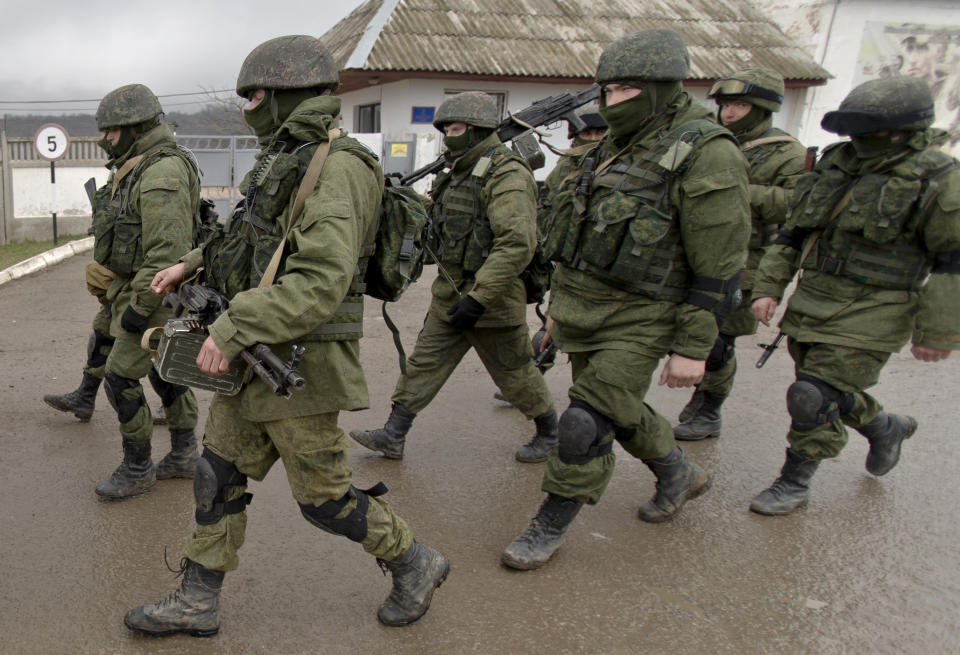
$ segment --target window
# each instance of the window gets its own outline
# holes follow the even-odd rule
[[[479,90],[480,91],[494,97],[497,103],[498,118],[501,122],[505,116],[506,100],[506,92],[494,92]],[[461,93],[471,91],[478,91],[475,89],[461,89],[457,90],[446,90],[444,93],[444,100],[448,99],[452,96]]]
[[[358,133],[379,133],[381,130],[381,121],[380,116],[381,106],[379,102],[375,104],[361,105],[356,108],[355,131]]]

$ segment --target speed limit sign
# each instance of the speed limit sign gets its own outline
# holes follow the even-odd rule
[[[35,135],[34,144],[37,152],[40,157],[51,162],[61,159],[67,152],[69,141],[69,137],[66,130],[62,126],[55,124],[45,124],[38,129]]]

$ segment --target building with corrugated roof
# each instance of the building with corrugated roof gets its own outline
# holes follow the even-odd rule
[[[778,125],[794,132],[800,124],[808,88],[824,84],[831,75],[782,33],[778,26],[748,0],[368,0],[320,38],[331,48],[341,69],[342,125],[353,133],[371,134],[365,141],[376,143],[379,134],[385,170],[405,172],[434,159],[439,152],[440,136],[432,126],[433,111],[448,95],[473,89],[496,95],[503,111],[515,112],[542,98],[568,90],[578,91],[590,86],[602,49],[617,37],[646,28],[670,28],[681,34],[691,54],[691,72],[685,86],[705,103],[708,86],[718,77],[740,68],[759,66],[778,70],[786,79],[787,91],[783,110],[775,117]],[[549,141],[560,148],[567,145],[565,124],[552,127]],[[548,165],[540,175],[551,168],[552,156],[548,153]]]

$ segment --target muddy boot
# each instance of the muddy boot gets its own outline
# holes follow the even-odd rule
[[[516,460],[525,463],[534,463],[546,461],[549,454],[558,442],[558,420],[555,410],[551,410],[547,413],[535,418],[536,432],[531,441],[516,451],[515,456]]]
[[[786,459],[779,476],[770,487],[759,494],[754,498],[750,506],[750,510],[756,513],[767,515],[780,515],[787,514],[798,508],[807,504],[809,496],[809,482],[819,465],[819,460],[805,460],[798,454],[788,448],[786,452]]]
[[[501,557],[502,563],[511,568],[522,570],[531,570],[544,566],[563,543],[565,531],[579,512],[582,504],[566,498],[550,493],[544,501],[524,532],[506,547]]]
[[[154,409],[151,413],[152,423],[155,425],[167,425],[167,419],[164,407],[161,405]]]
[[[151,460],[151,445],[150,441],[140,442],[135,442],[123,437],[123,444],[124,458],[121,464],[108,478],[97,485],[95,491],[100,496],[111,499],[122,499],[143,493],[155,484],[156,480],[154,465]]]
[[[170,430],[171,440],[171,451],[163,457],[156,467],[156,479],[180,478],[193,479],[199,455],[197,449],[197,441],[193,429],[188,430]]]
[[[891,414],[881,411],[871,422],[857,429],[869,440],[870,447],[866,460],[866,470],[876,476],[883,476],[895,467],[899,459],[903,440],[910,438],[918,427],[917,421],[912,417],[903,415]]]
[[[700,495],[708,489],[711,483],[710,475],[697,465],[689,461],[679,447],[675,447],[666,457],[643,461],[657,477],[656,492],[653,498],[642,506],[639,511],[639,519],[649,522],[663,522],[675,516],[687,501]]]
[[[158,603],[138,607],[129,611],[124,618],[125,626],[131,630],[151,635],[165,635],[183,632],[196,637],[207,637],[215,635],[219,629],[219,597],[225,572],[208,569],[185,558],[183,578],[180,587]]]
[[[411,547],[402,555],[391,561],[377,560],[385,574],[389,570],[392,575],[393,587],[388,597],[378,610],[378,619],[384,624],[390,626],[401,626],[415,622],[425,614],[429,608],[434,591],[442,585],[450,571],[450,564],[446,557],[437,551],[413,541]]]
[[[409,430],[416,415],[397,403],[393,403],[389,418],[383,428],[369,431],[354,430],[350,432],[350,436],[358,443],[371,450],[381,452],[385,458],[394,459],[402,459],[406,435]]]
[[[692,441],[701,440],[707,438],[720,436],[721,422],[720,409],[727,396],[710,392],[698,392],[702,396],[699,406],[688,419],[684,420],[674,428],[674,436],[676,440]]]
[[[44,402],[57,410],[65,412],[71,412],[79,419],[84,422],[89,421],[94,410],[97,393],[102,382],[102,378],[97,378],[84,372],[80,385],[75,391],[62,395],[47,394],[43,398]]]
[[[696,390],[687,404],[681,411],[678,417],[678,421],[681,423],[685,423],[694,417],[699,409],[703,401],[704,392]]]

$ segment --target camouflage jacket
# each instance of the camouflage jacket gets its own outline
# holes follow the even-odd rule
[[[576,269],[560,263],[552,279],[550,313],[554,320],[558,345],[567,352],[587,351],[602,348],[622,349],[660,357],[671,351],[692,359],[705,360],[717,335],[717,324],[713,313],[699,306],[683,301],[660,299],[616,288],[588,271]],[[718,136],[694,147],[667,189],[677,231],[689,268],[693,274],[723,280],[731,279],[744,267],[750,228],[747,165],[731,135],[724,131],[725,136]],[[712,114],[684,92],[660,115],[635,136],[625,153],[607,136],[599,145],[596,161],[605,162],[614,158],[607,169],[628,168],[658,147],[664,135],[683,124],[696,120],[713,121]],[[720,293],[703,292],[718,301],[724,296]]]
[[[472,174],[481,158],[492,152],[512,157],[484,176],[477,205],[488,223],[481,228],[492,237],[486,257],[474,274],[455,264],[447,263],[442,264],[461,290],[485,306],[486,310],[477,323],[477,327],[500,327],[523,324],[526,319],[526,294],[519,276],[533,257],[536,244],[536,183],[528,167],[513,157],[513,153],[493,134],[453,162],[452,167],[437,177],[430,193],[433,202],[434,228],[439,227],[437,214],[445,212],[440,199],[451,178],[461,179]],[[441,320],[448,321],[447,311],[459,298],[444,275],[439,275],[433,285],[430,312]]]
[[[782,324],[783,332],[802,342],[821,342],[887,352],[897,352],[911,337],[916,344],[943,349],[960,349],[960,269],[955,261],[960,257],[960,164],[930,146],[930,131],[915,133],[904,151],[888,159],[859,160],[850,142],[844,142],[826,150],[813,172],[801,178],[784,228],[789,232],[768,249],[761,262],[754,288],[754,298],[769,297],[780,299],[799,266],[803,247],[811,246],[802,275],[788,305]],[[894,284],[884,281],[901,275],[913,276],[914,284]],[[869,259],[857,256],[853,248],[867,252]]]

